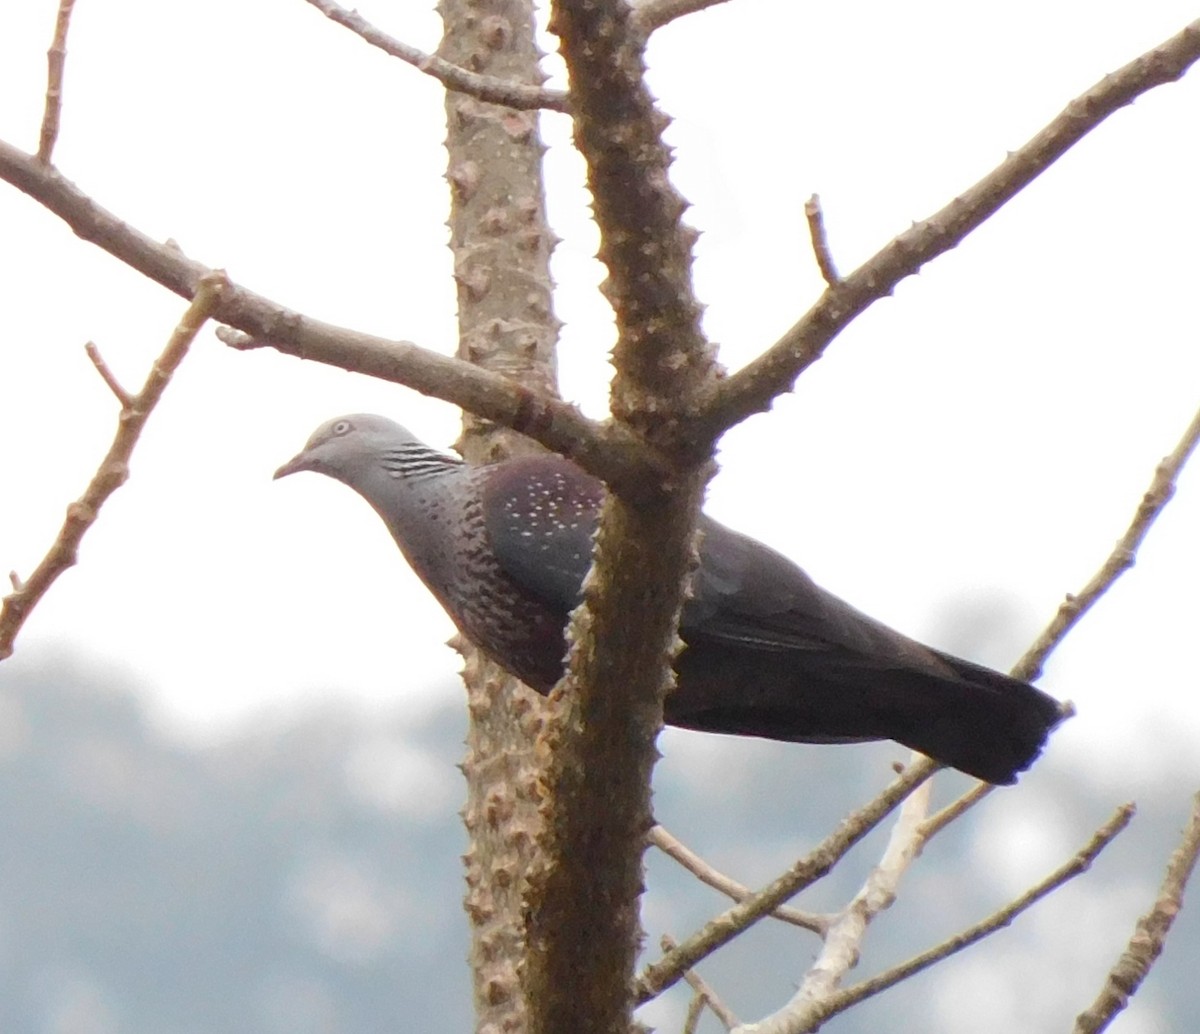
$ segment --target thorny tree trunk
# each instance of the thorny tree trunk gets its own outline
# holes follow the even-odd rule
[[[541,163],[543,153],[536,113],[510,110],[452,92],[446,96],[448,175],[452,200],[449,226],[458,288],[459,356],[542,391],[555,391],[555,347],[559,323],[553,314],[549,260],[554,241],[546,222]],[[517,968],[524,951],[523,890],[537,840],[544,759],[538,757],[536,737],[547,710],[544,700],[483,658],[467,644],[463,644],[470,719],[464,770],[468,784],[464,817],[471,843],[465,858],[468,888],[466,906],[472,929],[471,961],[478,1032],[521,1032],[528,1027]],[[468,69],[516,82],[542,83],[529,0],[442,0],[439,9],[445,28],[440,55]],[[518,440],[485,434],[486,428],[468,414],[461,448],[470,461],[492,459],[522,446]]]

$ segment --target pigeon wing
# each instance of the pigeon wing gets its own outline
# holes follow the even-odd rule
[[[601,483],[561,457],[547,455],[518,458],[494,465],[484,483],[482,494],[484,521],[490,545],[502,570],[520,587],[550,609],[565,616],[580,602],[582,582],[591,564],[592,546],[604,489]]]

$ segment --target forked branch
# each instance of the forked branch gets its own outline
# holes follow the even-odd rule
[[[117,431],[107,454],[81,497],[68,507],[66,518],[52,546],[27,580],[12,576],[13,590],[0,605],[0,661],[11,655],[15,638],[31,612],[62,573],[76,563],[78,548],[84,535],[96,519],[103,504],[127,480],[129,460],[148,418],[195,337],[216,306],[227,283],[223,274],[216,272],[201,279],[194,298],[161,354],[153,364],[141,390],[132,397],[121,387],[93,346],[87,350],[100,374],[121,404]]]

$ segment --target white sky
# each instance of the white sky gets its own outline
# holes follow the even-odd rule
[[[1004,619],[992,641],[939,642],[1007,667],[1067,592],[1083,585],[1126,525],[1159,457],[1171,449],[1200,401],[1196,243],[1200,238],[1200,80],[1195,73],[1118,114],[973,237],[863,317],[777,408],[727,437],[709,512],[796,557],[823,585],[906,632],[937,641],[956,616],[997,605]],[[342,486],[312,476],[273,484],[269,476],[327,416],[362,410],[387,412],[442,447],[455,437],[458,411],[401,388],[272,353],[232,353],[206,332],[168,390],[136,453],[130,483],[109,503],[71,570],[32,616],[0,678],[64,652],[133,675],[156,693],[164,714],[191,731],[215,730],[253,710],[332,693],[357,702],[411,699],[414,712],[443,697],[456,669],[448,622],[410,574],[374,514]],[[772,342],[818,295],[801,209],[810,192],[821,193],[836,260],[847,270],[985,173],[1097,79],[1182,27],[1196,13],[1187,2],[1013,2],[999,8],[948,2],[811,4],[737,0],[662,32],[651,50],[653,86],[675,120],[676,178],[702,231],[695,281],[726,363],[736,368]],[[203,4],[113,0],[78,5],[70,39],[59,169],[116,214],[276,300],[320,318],[450,351],[454,335],[440,85],[371,49],[297,0],[210,0]],[[128,386],[138,385],[185,305],[85,242],[14,189],[0,185],[0,570],[31,571],[108,445],[116,405],[82,353],[92,339]],[[1114,786],[1154,775],[1161,753],[1140,748],[1145,730],[1195,735],[1199,473],[1189,472],[1133,571],[1057,655],[1043,684],[1081,709],[1051,754],[1107,756]],[[556,254],[564,394],[602,414],[612,325],[601,299],[580,163],[567,146],[564,118],[545,119],[552,218],[564,242]],[[34,150],[55,0],[0,5],[0,137]],[[399,37],[432,50],[440,23],[422,4],[360,4],[360,10]]]

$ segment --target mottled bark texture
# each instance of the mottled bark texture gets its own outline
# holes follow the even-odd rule
[[[451,199],[450,230],[458,298],[459,356],[540,392],[555,393],[554,349],[559,323],[553,315],[549,259],[555,241],[546,223],[537,112],[506,109],[451,91],[446,98],[448,171]],[[544,700],[462,642],[470,719],[464,768],[468,796],[463,815],[470,841],[465,861],[477,1032],[494,1034],[527,1030],[527,1017],[518,972],[525,948],[523,903],[526,876],[535,856],[545,766],[537,738],[547,709]],[[524,0],[442,0],[439,9],[446,27],[439,55],[462,67],[515,82],[541,84],[531,4]],[[466,414],[461,450],[473,461],[500,457],[527,445],[513,435],[488,433],[490,425]]]
[[[612,415],[674,461],[671,474],[617,490],[603,507],[593,570],[585,584],[586,607],[572,620],[569,676],[560,690],[566,710],[551,725],[551,763],[543,868],[536,873],[530,889],[527,961],[523,974],[533,1034],[624,1034],[632,1028],[632,973],[640,941],[639,904],[643,888],[642,849],[651,822],[650,785],[664,698],[671,688],[681,590],[692,565],[695,522],[709,469],[710,450],[693,448],[686,433],[687,419],[716,383],[717,371],[711,349],[699,330],[700,309],[691,287],[691,232],[680,221],[686,205],[668,181],[669,154],[660,137],[667,120],[656,111],[643,81],[642,38],[622,0],[565,0],[554,5],[551,23],[568,68],[576,143],[585,159],[608,277],[603,289],[615,312],[617,329]]]

